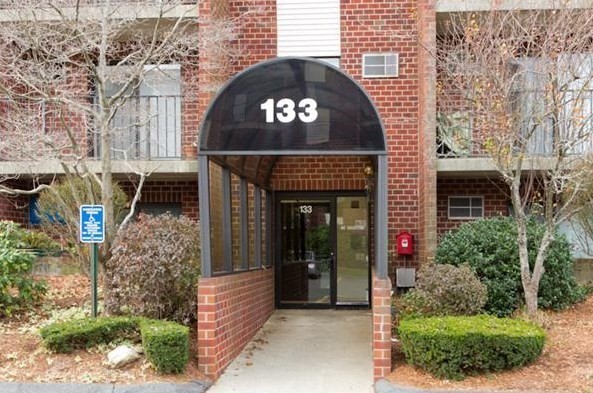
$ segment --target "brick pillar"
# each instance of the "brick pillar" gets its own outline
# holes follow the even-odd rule
[[[374,374],[374,380],[385,378],[391,371],[392,362],[391,361],[391,311],[391,281],[389,278],[381,279],[373,274],[373,300],[372,304],[373,320],[373,352]]]
[[[419,84],[419,98],[418,151],[420,155],[419,166],[419,228],[418,255],[420,263],[424,263],[433,259],[436,251],[437,239],[437,200],[436,143],[436,61],[434,55],[436,51],[436,23],[435,0],[420,0],[418,4],[418,29],[419,39],[418,62]]]
[[[216,364],[216,355],[215,357],[216,345],[215,333],[216,327],[216,305],[215,296],[216,290],[215,283],[206,279],[200,279],[198,290],[198,326],[197,330],[198,336],[198,355],[200,371],[207,375],[218,375],[219,371]]]

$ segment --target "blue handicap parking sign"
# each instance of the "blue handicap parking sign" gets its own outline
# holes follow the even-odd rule
[[[105,238],[104,205],[80,205],[80,241],[84,243],[103,243]]]

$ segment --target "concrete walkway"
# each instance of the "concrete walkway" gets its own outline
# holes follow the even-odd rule
[[[276,310],[269,320],[236,360],[232,362],[216,383],[209,389],[207,393],[229,393],[233,392],[250,393],[304,393],[368,393],[373,392],[372,331],[371,312],[366,310]]]

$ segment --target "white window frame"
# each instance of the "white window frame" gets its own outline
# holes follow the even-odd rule
[[[362,72],[364,78],[395,78],[399,77],[399,53],[391,52],[384,52],[380,53],[369,53],[363,54],[362,65]],[[370,75],[366,73],[367,59],[371,57],[376,57],[379,56],[384,56],[385,61],[383,65],[383,73],[379,75]],[[387,66],[395,65],[395,71],[392,75],[387,73]],[[394,56],[395,60],[395,64],[387,64],[387,56]],[[368,65],[371,67],[382,67],[379,65]]]
[[[474,220],[479,219],[484,217],[484,197],[479,195],[457,195],[453,196],[449,196],[448,199],[447,211],[448,215],[448,219],[453,220]],[[451,216],[451,199],[467,199],[469,204],[465,207],[457,206],[453,208],[468,208],[470,213],[469,216]],[[472,216],[472,209],[479,206],[472,206],[472,199],[480,199],[481,203],[480,207],[481,207],[481,216]]]

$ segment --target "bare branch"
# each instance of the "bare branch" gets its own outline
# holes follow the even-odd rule
[[[0,193],[14,196],[17,195],[34,195],[38,194],[42,190],[50,188],[50,185],[45,184],[41,184],[31,189],[24,190],[5,186],[6,185],[0,184]]]
[[[517,224],[523,284],[530,312],[537,303],[537,291],[543,271],[543,261],[558,226],[578,213],[593,200],[589,185],[593,169],[593,31],[593,8],[577,10],[560,6],[553,10],[493,10],[483,13],[457,14],[442,26],[436,57],[439,71],[438,105],[441,119],[468,118],[467,133],[455,135],[450,125],[439,126],[442,141],[454,141],[454,137],[465,137],[465,142],[442,147],[448,155],[459,154],[459,146],[470,146],[464,154],[489,158],[507,186]],[[544,221],[545,231],[532,269],[527,252],[526,222],[535,211]]]

